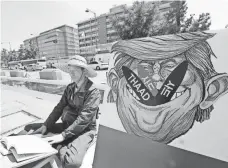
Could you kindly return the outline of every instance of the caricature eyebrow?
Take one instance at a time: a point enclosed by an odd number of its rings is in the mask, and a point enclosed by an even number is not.
[[[167,63],[170,62],[175,62],[173,63],[177,64],[177,61],[175,59],[171,58],[172,59],[165,60],[161,62],[162,65]]]
[[[119,52],[123,54],[117,58],[121,59],[126,56],[128,56],[134,59],[138,59],[143,60],[147,62],[152,61],[160,61],[161,64],[164,64],[171,60],[170,58],[174,58],[183,54],[186,60],[196,68],[198,72],[202,74],[202,76],[205,80],[210,78],[212,74],[217,74],[212,63],[211,57],[213,56],[216,58],[215,54],[212,49],[207,40],[213,37],[216,34],[214,33],[196,32],[192,33],[186,33],[169,35],[165,35],[156,37],[149,37],[127,40],[123,40],[119,41],[112,46],[111,52],[115,52],[119,54]],[[115,66],[121,67],[121,65],[125,65],[120,61],[114,63],[114,67]],[[174,64],[175,63],[179,63],[179,60],[172,60]],[[129,66],[131,61],[126,61],[129,62]],[[174,48],[170,47],[174,45]],[[161,60],[165,60],[164,62]]]

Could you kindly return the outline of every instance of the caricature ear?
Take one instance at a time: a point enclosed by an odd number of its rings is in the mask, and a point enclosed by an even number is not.
[[[224,73],[226,74],[219,74],[215,76],[214,76],[206,83],[205,94],[204,100],[201,102],[200,107],[202,109],[206,109],[212,105],[222,96],[228,92],[228,74]]]
[[[115,70],[113,68],[111,69],[110,70],[107,74],[107,82],[108,84],[114,92],[116,92],[118,87],[119,78]]]

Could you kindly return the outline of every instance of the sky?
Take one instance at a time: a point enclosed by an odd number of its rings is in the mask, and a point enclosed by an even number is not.
[[[104,13],[108,13],[110,8],[115,5],[119,5],[124,4],[131,5],[135,0],[121,0],[116,1],[112,0],[89,0],[91,1],[85,0],[75,0],[73,1],[1,1],[1,42],[4,43],[0,46],[9,50],[9,41],[12,49],[18,49],[20,44],[23,44],[24,39],[30,38],[37,35],[42,32],[56,27],[65,24],[75,26],[80,21],[94,17],[92,13],[85,13],[86,7],[95,12],[96,12],[97,16]],[[219,29],[223,29],[228,23],[228,0],[187,0],[188,7],[188,11],[187,16],[191,14],[195,14],[196,18],[201,12],[208,12],[211,14],[211,18],[212,24],[210,30]]]

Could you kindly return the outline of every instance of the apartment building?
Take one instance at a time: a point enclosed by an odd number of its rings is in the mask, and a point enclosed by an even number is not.
[[[75,28],[71,26],[66,25],[62,25],[62,26],[57,27],[40,33],[38,36],[30,38],[25,40],[24,43],[25,48],[29,48],[32,46],[38,49],[40,58],[41,57],[45,57],[48,59],[57,59],[66,58],[74,55],[79,54],[79,47],[78,30]]]
[[[124,8],[128,6],[125,5],[119,5],[121,6],[116,6],[110,9],[109,13],[103,14],[95,18],[91,18],[87,20],[82,21],[77,24],[78,27],[79,41],[80,54],[83,55],[94,55],[97,51],[106,50],[110,50],[111,48],[111,44],[116,41],[120,39],[117,33],[114,29],[111,23],[111,17],[114,15],[118,17],[119,16],[123,16],[124,14]],[[159,11],[163,14],[169,11],[170,7],[170,1],[151,1],[146,3],[157,3],[159,2]]]
[[[88,20],[83,21],[78,23],[77,26],[78,26],[79,42],[80,54],[83,55],[93,55],[97,52],[101,50],[105,50],[109,51],[111,47],[110,43],[115,41],[119,39],[115,31],[112,30],[111,25],[110,19],[107,17],[111,14],[109,13],[107,14],[103,14],[95,18],[91,18]],[[113,12],[113,9],[109,9],[112,10]],[[119,7],[120,8],[123,6]]]

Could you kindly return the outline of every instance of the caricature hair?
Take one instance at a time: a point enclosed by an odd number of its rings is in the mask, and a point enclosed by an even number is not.
[[[188,62],[192,64],[202,76],[204,80],[208,79],[213,75],[217,73],[214,68],[211,60],[211,56],[216,57],[210,46],[206,40],[214,36],[215,34],[200,32],[196,32],[192,33],[187,33],[161,36],[157,37],[152,37],[142,38],[125,41],[120,41],[114,44],[112,48],[112,52],[116,52],[115,55],[115,61],[114,65],[117,70],[119,76],[122,77],[121,67],[124,65],[127,66],[131,65],[134,59],[144,60],[151,61],[171,58],[182,55],[188,60]]]

